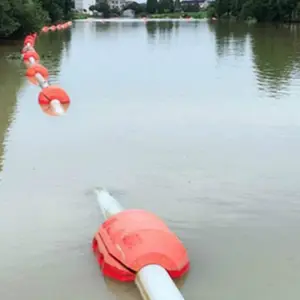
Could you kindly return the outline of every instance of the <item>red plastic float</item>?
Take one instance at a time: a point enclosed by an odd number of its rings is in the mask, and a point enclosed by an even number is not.
[[[30,44],[32,46],[34,46],[35,42],[35,38],[31,36],[27,36],[24,41],[24,46],[27,46],[25,45]]]
[[[29,60],[31,57],[34,58],[35,62],[38,63],[38,62],[40,59],[40,58],[37,52],[35,51],[28,51],[24,53],[23,58],[24,63],[28,64],[29,63],[31,62]]]
[[[151,213],[141,210],[125,210],[110,218],[101,225],[93,240],[92,247],[97,259],[99,265],[104,275],[120,281],[133,281],[138,271],[147,265],[153,264],[162,266],[169,274],[173,278],[177,278],[183,276],[189,269],[189,261],[187,252],[180,240],[168,228],[158,217]]]
[[[51,101],[55,100],[59,101],[65,113],[68,109],[70,104],[70,99],[67,93],[61,88],[57,86],[48,86],[50,87],[43,88],[39,94],[38,99],[39,104],[44,112],[48,114],[49,115],[53,116],[57,115],[52,111],[51,105]]]
[[[62,115],[69,108],[70,102],[69,97],[64,90],[58,87],[54,86],[49,86],[48,80],[49,76],[48,70],[43,66],[39,64],[40,57],[34,48],[34,45],[37,37],[37,33],[33,33],[26,36],[24,40],[24,46],[21,52],[23,56],[23,61],[27,67],[26,76],[31,83],[35,84],[39,84],[42,90],[39,95],[38,100],[41,107],[44,112],[49,115],[54,116]],[[62,25],[58,23],[57,27],[53,25],[50,27],[45,26],[40,30],[43,32],[47,32],[50,30],[54,31],[57,29],[63,29]],[[41,76],[36,76],[39,74]]]
[[[48,70],[43,66],[39,64],[34,64],[28,68],[26,72],[26,76],[30,82],[36,85],[38,85],[38,81],[35,76],[35,75],[39,73],[40,74],[44,77],[45,80],[48,80],[49,76]]]

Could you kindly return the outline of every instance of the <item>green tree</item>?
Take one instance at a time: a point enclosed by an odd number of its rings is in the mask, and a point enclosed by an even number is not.
[[[174,12],[174,1],[172,0],[159,0],[157,8],[159,13],[165,13]]]
[[[283,22],[300,21],[300,0],[215,0],[210,6],[208,10],[210,16],[217,16],[218,18],[229,17],[233,17],[239,19],[254,19],[260,22]]]
[[[128,9],[130,9],[134,11],[135,15],[138,15],[146,12],[146,6],[143,4],[142,4],[135,2],[131,2],[129,3],[123,7],[122,12]]]
[[[153,14],[157,12],[158,6],[158,1],[156,0],[147,0],[146,5],[146,9],[147,13]]]
[[[13,16],[13,12],[12,14],[13,8],[10,0],[1,0],[0,5],[0,37],[7,37],[14,33],[19,27],[19,23],[17,21]]]
[[[98,2],[95,6],[95,10],[101,13],[102,13],[104,18],[109,18],[110,16],[111,10],[107,2]]]
[[[71,11],[74,5],[73,0],[0,0],[0,38],[17,38],[25,35],[31,32],[39,31],[44,24],[54,23],[71,17]]]
[[[174,7],[174,11],[177,12],[181,11],[181,5],[180,0],[175,0]]]

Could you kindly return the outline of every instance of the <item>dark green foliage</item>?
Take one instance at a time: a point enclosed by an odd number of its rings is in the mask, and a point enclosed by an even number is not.
[[[147,14],[148,13],[153,14],[157,12],[158,8],[158,1],[156,0],[147,0],[146,7]]]
[[[217,0],[213,3],[212,3],[208,9],[208,14],[210,17],[227,18],[232,18],[244,20],[250,19],[254,19],[259,22],[291,22],[300,21],[300,1],[298,0]]]
[[[73,6],[73,0],[0,0],[0,38],[17,38],[25,35],[29,33],[38,31],[46,24],[52,24],[65,19],[69,19],[71,15],[71,10]]]

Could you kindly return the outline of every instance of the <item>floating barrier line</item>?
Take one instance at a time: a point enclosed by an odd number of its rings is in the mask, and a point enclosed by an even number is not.
[[[182,295],[171,278],[168,273],[161,265],[157,264],[150,264],[143,267],[137,272],[134,280],[144,300],[184,300]],[[112,218],[117,216],[124,211],[124,210],[117,200],[112,197],[108,192],[102,189],[96,189],[95,192],[99,206],[105,219],[109,223]],[[175,249],[168,249],[172,252]],[[116,220],[111,221],[116,223]],[[126,228],[124,230],[126,233]],[[118,234],[114,232],[113,234]],[[123,237],[125,234],[123,232]],[[110,229],[111,231],[114,229]]]
[[[25,37],[24,43],[24,47],[22,50],[22,57],[24,62],[27,67],[26,75],[29,80],[34,84],[39,85],[42,90],[41,91],[38,97],[39,103],[44,112],[50,115],[55,116],[63,116],[69,107],[70,103],[69,97],[64,90],[57,86],[51,86],[48,81],[49,74],[47,69],[43,66],[39,64],[39,56],[35,50],[34,46],[37,37],[37,33],[35,33]],[[60,24],[56,26],[53,25],[49,27],[43,27],[41,32],[45,32],[58,30],[65,29],[71,26],[73,22],[68,22],[64,24]]]

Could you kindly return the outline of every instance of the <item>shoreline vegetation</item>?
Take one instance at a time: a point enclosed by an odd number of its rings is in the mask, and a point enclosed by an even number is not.
[[[121,9],[115,8],[111,8],[108,4],[107,0],[96,0],[97,4],[89,7],[89,11],[79,12],[74,11],[74,0],[0,0],[0,41],[7,40],[17,40],[21,38],[25,35],[34,32],[39,32],[43,26],[50,24],[57,24],[63,21],[73,19],[84,19],[93,17],[98,18],[108,18],[123,17],[125,12],[130,12],[126,17],[138,18],[161,19],[170,19],[185,18],[202,19],[246,21],[251,23],[258,22],[281,23],[300,23],[300,0],[216,0],[205,5],[194,2],[175,0],[149,0],[145,3],[130,2]]]
[[[222,20],[244,21],[254,23],[258,22],[279,23],[300,23],[300,0],[216,0],[212,1],[208,4],[199,4],[195,2],[182,1],[178,0],[149,0],[145,3],[132,2],[126,5],[123,9],[119,10],[115,8],[111,9],[105,0],[102,0],[95,5],[89,7],[90,12],[96,17],[100,15],[104,18],[119,17],[123,15],[124,11],[131,10],[134,18],[146,17],[150,19],[160,18],[158,19],[186,18]],[[77,18],[87,18],[92,16],[86,12],[86,16],[83,14]]]
[[[20,40],[26,35],[35,32],[39,32],[44,25],[57,24],[63,21],[69,20],[72,18],[73,0],[0,0],[0,42],[3,43],[3,40]]]
[[[194,12],[187,12],[183,13],[177,12],[173,12],[175,13],[166,13],[149,15],[145,15],[133,17],[133,19],[145,18],[145,17],[149,19],[167,19],[165,20],[172,19],[188,18],[199,19],[206,19],[208,15],[204,12],[198,12],[200,13]],[[76,20],[87,19],[100,18],[104,18],[100,16],[95,16],[85,13],[75,13],[73,19]],[[120,17],[118,16],[112,16],[108,18],[116,17]]]

